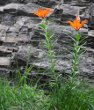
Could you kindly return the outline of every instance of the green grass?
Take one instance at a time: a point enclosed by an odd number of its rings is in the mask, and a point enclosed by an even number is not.
[[[42,90],[38,90],[34,87],[26,85],[23,86],[19,88],[17,87],[12,87],[10,86],[8,81],[0,81],[0,110],[48,110],[47,106],[48,107],[49,106],[48,97],[44,95],[44,91]]]
[[[52,100],[51,99],[52,103],[51,101],[52,107],[51,106],[50,110],[55,110],[54,108],[56,108],[56,110],[90,110],[94,110],[94,90],[92,90],[91,94],[89,88],[87,90],[85,87],[81,87],[81,85],[77,86],[79,85],[75,85],[71,86],[70,84],[66,84],[65,86],[60,88],[57,93],[56,92],[53,96],[52,94],[53,98],[51,98]]]
[[[93,87],[92,89],[87,87],[87,88],[83,85],[82,84],[76,85],[77,84],[72,85],[68,83],[61,86],[59,87],[57,92],[51,91],[53,92],[49,91],[49,92],[46,96],[44,90],[37,89],[36,87],[29,86],[31,85],[26,85],[26,84],[19,88],[16,86],[11,87],[9,81],[0,80],[0,110],[94,110],[94,91]]]

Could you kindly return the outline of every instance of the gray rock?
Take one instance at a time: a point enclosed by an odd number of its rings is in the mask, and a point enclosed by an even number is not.
[[[0,57],[0,66],[10,66],[10,58],[8,57]]]
[[[94,37],[94,30],[90,30],[88,33],[88,36],[90,36]]]
[[[25,5],[25,4],[11,3],[4,6],[1,6],[0,8],[0,12],[6,12],[10,13],[8,12],[13,13],[19,13],[17,14],[21,13],[19,14],[25,14],[23,13],[28,14],[32,14],[32,10],[33,11],[39,7],[39,6],[32,3],[29,3]]]

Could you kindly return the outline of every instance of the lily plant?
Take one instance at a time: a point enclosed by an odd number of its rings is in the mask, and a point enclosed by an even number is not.
[[[78,69],[79,65],[79,61],[81,48],[80,42],[81,38],[81,35],[79,31],[81,27],[82,28],[84,25],[85,24],[89,21],[85,20],[84,19],[81,23],[81,20],[79,16],[76,16],[76,18],[73,22],[69,20],[68,22],[67,20],[68,25],[69,23],[71,27],[72,25],[72,29],[73,27],[76,32],[74,45],[73,54],[72,66],[71,71],[71,81],[73,82],[76,77],[78,76],[79,72],[79,67]]]
[[[50,81],[49,84],[51,88],[51,91],[54,91],[52,93],[56,95],[57,99],[56,101],[58,106],[58,93],[57,95],[59,86],[58,82],[59,83],[58,79],[58,75],[55,70],[55,65],[56,61],[54,59],[54,53],[53,44],[53,40],[52,40],[54,36],[49,30],[48,27],[48,22],[46,18],[51,14],[52,14],[54,10],[50,8],[40,8],[35,12],[33,13],[36,15],[41,19],[42,19],[42,22],[39,26],[39,28],[43,31],[45,38],[46,45],[48,57],[50,65],[50,71],[49,75],[51,76],[53,80]]]
[[[48,27],[48,23],[46,18],[51,14],[52,14],[54,10],[50,8],[39,8],[37,11],[33,12],[33,13],[39,17],[41,20],[42,18],[42,22],[39,26],[39,27],[43,32],[45,37],[47,52],[48,56],[50,65],[50,72],[53,77],[54,75],[54,79],[56,80],[55,67],[55,60],[53,58],[54,54],[53,47],[52,38],[53,40],[53,34],[49,32]]]

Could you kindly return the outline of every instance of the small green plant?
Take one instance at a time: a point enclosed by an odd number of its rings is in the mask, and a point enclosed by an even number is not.
[[[9,110],[9,107],[16,102],[15,98],[16,100],[16,95],[13,93],[14,89],[15,88],[11,88],[8,81],[7,81],[0,79],[0,110]]]
[[[50,110],[94,110],[94,104],[90,103],[94,100],[92,100],[92,95],[91,97],[88,91],[89,90],[85,88],[83,84],[83,88],[82,86],[81,88],[82,85],[78,85],[78,86],[76,85],[72,87],[69,85],[69,82],[67,83],[59,89],[58,90],[58,106],[56,100],[57,99],[55,95],[54,94],[52,98],[51,96],[51,103],[52,105],[50,106]],[[94,90],[92,93],[93,96],[94,92]]]
[[[24,86],[21,88],[17,88],[14,86],[15,87],[10,86],[10,82],[9,81],[1,80],[0,81],[0,110],[50,110],[48,109],[50,105],[49,98],[49,97],[45,95],[43,90],[40,90],[35,87],[33,87],[29,85],[30,86],[26,85],[22,85]]]
[[[17,65],[17,71],[18,69],[16,76],[16,81],[17,79],[16,83],[17,81],[17,86],[18,88],[22,86],[27,84],[28,76],[29,76],[31,71],[32,71],[33,67],[34,66],[29,65],[29,61],[31,56],[31,53],[32,49],[30,45],[30,48],[27,50],[29,50],[28,57],[26,59],[26,64],[24,68],[23,66],[23,73],[21,72],[18,66],[18,62]]]

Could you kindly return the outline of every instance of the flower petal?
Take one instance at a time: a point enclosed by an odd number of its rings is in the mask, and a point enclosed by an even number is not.
[[[33,12],[33,13],[41,18],[46,18],[52,11],[53,13],[53,9],[49,8],[39,8],[37,12]]]
[[[88,20],[83,20],[81,23],[82,26],[88,22]]]
[[[70,27],[71,25],[74,29],[75,27],[75,26],[73,22],[72,21],[68,21],[66,22],[70,24]]]

